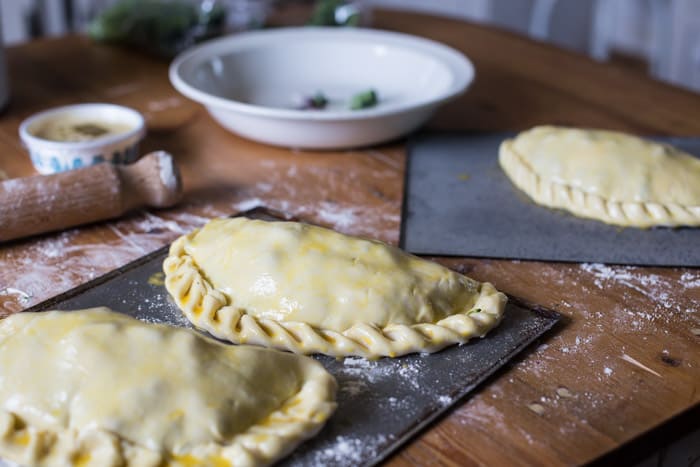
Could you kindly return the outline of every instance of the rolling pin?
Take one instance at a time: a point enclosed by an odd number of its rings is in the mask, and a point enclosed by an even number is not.
[[[80,169],[49,175],[41,175],[7,180],[0,183],[0,242],[118,217],[129,211],[144,207],[162,208],[174,205],[182,197],[182,187],[180,175],[171,155],[166,152],[160,151],[147,154],[135,163],[122,166],[104,163]]]

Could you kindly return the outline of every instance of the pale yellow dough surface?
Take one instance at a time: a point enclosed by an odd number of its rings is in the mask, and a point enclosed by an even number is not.
[[[235,466],[266,465],[287,453],[298,443],[316,433],[334,410],[335,381],[318,363],[308,358],[257,347],[224,345],[189,330],[162,325],[147,324],[104,308],[69,312],[20,313],[0,321],[0,456],[23,465],[42,466]]]
[[[167,288],[191,322],[217,336],[236,343],[245,342],[281,348],[300,353],[324,353],[337,356],[356,355],[369,357],[394,356],[417,351],[433,351],[453,343],[464,342],[474,336],[482,336],[500,321],[507,298],[488,284],[480,283],[437,264],[415,257],[383,243],[347,236],[328,229],[292,222],[272,222],[237,218],[212,220],[202,228],[178,239],[172,246],[164,265]]]
[[[520,133],[515,139],[502,142],[499,157],[501,166],[513,183],[538,203],[546,206],[565,209],[578,216],[592,218],[616,225],[641,227],[662,226],[700,225],[700,159],[667,145],[656,143],[627,134],[610,131],[543,126]]]

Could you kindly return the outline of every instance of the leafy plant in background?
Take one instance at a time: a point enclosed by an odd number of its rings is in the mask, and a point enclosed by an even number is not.
[[[202,2],[194,2],[183,0],[120,0],[101,14],[89,25],[88,35],[95,40],[136,46],[163,57],[172,57],[195,42],[221,34],[226,24],[226,10],[217,2],[212,1]]]
[[[343,0],[318,0],[315,4],[312,14],[308,24],[316,26],[358,26],[361,18],[360,10],[353,4]]]

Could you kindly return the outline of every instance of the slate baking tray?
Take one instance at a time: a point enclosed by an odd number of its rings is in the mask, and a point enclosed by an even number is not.
[[[535,260],[610,263],[661,266],[700,266],[700,228],[663,228],[641,229],[616,227],[592,220],[579,218],[563,211],[546,208],[535,204],[512,184],[498,165],[498,147],[505,138],[513,137],[513,133],[484,134],[424,133],[416,136],[409,142],[409,151],[402,246],[414,254],[483,257]],[[700,156],[700,138],[651,138],[668,143]]]
[[[336,378],[339,384],[338,409],[319,435],[300,446],[294,453],[279,464],[286,466],[319,466],[375,465],[387,457],[420,430],[455,404],[465,399],[482,382],[532,342],[553,327],[560,317],[558,313],[511,298],[501,325],[482,339],[475,339],[463,346],[453,346],[433,355],[414,355],[393,359],[370,361],[360,358],[348,358],[341,360],[323,356],[316,357]],[[107,306],[145,321],[190,327],[189,323],[170,299],[162,283],[161,264],[167,253],[166,247],[79,287],[31,308],[28,312],[52,309],[71,310],[97,306]],[[271,218],[264,210],[257,209],[249,216]]]

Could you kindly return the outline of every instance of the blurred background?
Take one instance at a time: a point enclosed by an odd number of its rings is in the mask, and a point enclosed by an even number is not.
[[[599,61],[610,61],[624,67],[637,69],[657,79],[700,92],[700,0],[411,0],[365,0],[345,2],[340,1],[320,2],[330,5],[348,4],[357,11],[366,12],[373,7],[397,8],[420,11],[494,25],[588,55]],[[17,44],[35,37],[60,35],[72,32],[85,32],[100,15],[111,8],[138,3],[133,0],[0,0],[2,38],[6,45]],[[175,3],[189,3],[205,13],[210,13],[218,8],[226,12],[225,27],[227,31],[262,27],[277,10],[288,8],[292,4],[312,4],[314,1],[285,0],[169,0]]]
[[[196,41],[232,31],[260,28],[275,22],[275,15],[291,15],[299,25],[308,23],[340,25],[371,24],[371,9],[377,7],[412,10],[485,24],[501,28],[589,56],[596,60],[647,74],[652,77],[700,93],[700,0],[349,0],[10,0],[0,0],[0,27],[3,43],[10,46],[38,38],[88,32],[95,39],[145,46],[151,53],[168,58]],[[676,442],[645,460],[636,467],[700,465],[700,429],[690,434],[679,435]],[[0,46],[0,104],[6,99],[5,91],[2,49]]]

